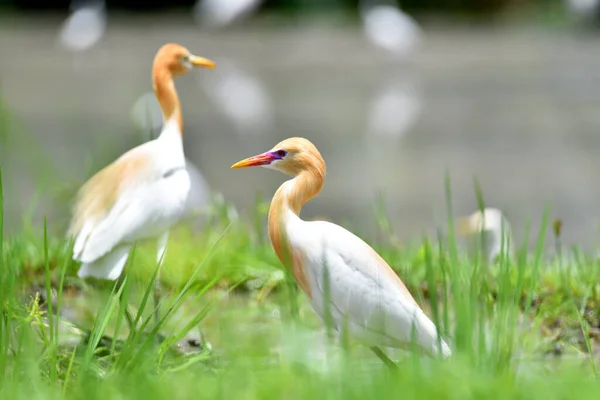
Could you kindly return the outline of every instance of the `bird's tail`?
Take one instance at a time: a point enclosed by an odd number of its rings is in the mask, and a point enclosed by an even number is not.
[[[450,357],[452,354],[452,352],[448,344],[443,340],[441,340],[441,348],[439,345],[436,349],[438,354],[439,353],[444,358]]]
[[[91,277],[110,280],[116,280],[121,274],[124,268],[131,249],[131,245],[123,245],[114,248],[113,250],[92,262],[84,262],[81,266],[78,272],[78,276],[81,278]]]
[[[424,312],[420,311],[418,314],[417,319],[419,326],[418,342],[421,348],[427,352],[431,356],[441,356],[444,358],[450,357],[452,354],[450,347],[445,340],[441,338],[438,330],[434,323],[426,316]]]

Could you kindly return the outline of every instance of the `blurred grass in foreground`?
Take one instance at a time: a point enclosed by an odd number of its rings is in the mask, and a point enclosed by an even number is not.
[[[321,327],[301,294],[295,294],[301,312],[291,313],[285,278],[264,234],[267,205],[259,201],[250,222],[239,220],[234,209],[217,197],[205,215],[202,229],[182,224],[172,235],[163,274],[167,294],[160,310],[164,318],[159,327],[153,327],[148,299],[155,278],[154,243],[139,244],[131,258],[125,279],[115,285],[106,282],[99,291],[75,278],[76,266],[70,260],[70,243],[59,237],[45,235],[46,227],[28,227],[16,235],[0,239],[0,397],[5,398],[148,398],[304,398],[315,395],[324,398],[512,398],[543,399],[573,397],[596,399],[600,384],[597,380],[594,356],[598,326],[599,274],[596,261],[576,251],[555,260],[541,256],[546,222],[539,230],[536,253],[528,254],[521,250],[514,259],[500,259],[495,266],[484,266],[460,252],[450,229],[447,238],[399,248],[382,213],[377,216],[385,239],[374,246],[387,259],[451,343],[456,355],[447,361],[431,360],[417,353],[387,350],[401,365],[397,373],[392,373],[361,345],[354,343],[344,352],[338,345],[318,339]],[[194,329],[200,329],[210,343],[192,353],[173,352],[174,345]],[[116,299],[121,294],[136,311],[137,329],[129,332],[124,325],[124,308]],[[72,328],[59,323],[76,304],[88,310],[88,318],[71,317]],[[75,345],[64,340],[77,330]]]

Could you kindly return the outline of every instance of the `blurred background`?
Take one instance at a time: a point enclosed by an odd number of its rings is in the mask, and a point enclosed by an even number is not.
[[[315,143],[327,161],[328,173],[324,190],[302,213],[306,219],[321,217],[344,225],[368,237],[376,232],[375,203],[382,198],[395,233],[403,241],[434,233],[445,222],[445,173],[451,176],[453,211],[458,215],[469,213],[477,207],[473,181],[478,179],[487,205],[504,210],[519,242],[529,219],[535,233],[547,204],[551,206],[551,217],[563,219],[563,243],[594,248],[599,239],[600,169],[600,38],[596,29],[600,21],[599,0],[203,0],[139,1],[0,0],[0,164],[4,179],[8,230],[17,231],[24,223],[36,225],[47,215],[51,231],[64,232],[74,192],[90,175],[132,147],[157,135],[162,121],[149,78],[156,49],[166,42],[177,42],[217,62],[217,69],[194,71],[176,82],[184,110],[186,154],[195,174],[192,207],[205,205],[211,192],[220,193],[244,214],[254,208],[256,192],[268,200],[285,177],[262,169],[235,171],[228,169],[237,160],[267,150],[285,137],[304,136]]]

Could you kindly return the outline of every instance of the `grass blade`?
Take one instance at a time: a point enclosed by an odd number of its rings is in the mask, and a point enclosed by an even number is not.
[[[44,262],[45,274],[45,285],[48,311],[49,331],[49,335],[50,375],[52,381],[55,381],[57,377],[57,352],[56,354],[57,344],[55,336],[57,329],[58,322],[55,317],[53,308],[52,293],[51,278],[50,263],[48,251],[48,243],[47,220],[44,216],[43,233]]]
[[[4,246],[3,228],[4,220],[4,213],[3,215],[4,209],[3,185],[2,176],[2,170],[0,167],[0,269],[4,270],[4,250],[3,252]]]

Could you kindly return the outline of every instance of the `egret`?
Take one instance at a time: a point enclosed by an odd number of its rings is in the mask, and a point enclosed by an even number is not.
[[[59,35],[59,41],[63,46],[72,51],[81,51],[88,50],[99,42],[103,36],[106,30],[107,20],[105,0],[72,0],[70,6],[72,13],[63,23]]]
[[[147,140],[154,139],[160,135],[163,123],[163,113],[160,104],[153,92],[148,92],[143,94],[134,102],[131,112],[131,116],[134,124]],[[210,194],[211,190],[207,180],[197,166],[186,157],[185,162],[186,168],[190,178],[190,190],[187,203],[183,217],[189,216],[193,216],[200,210],[206,209],[210,202]]]
[[[416,87],[409,82],[397,82],[389,81],[384,84],[372,101],[368,113],[368,119],[366,131],[368,135],[372,135],[390,139],[403,137],[408,133],[417,121],[423,108],[422,99],[420,94]]]
[[[272,130],[274,117],[274,107],[271,97],[262,81],[257,76],[228,60],[219,61],[219,72],[210,79],[204,79],[197,81],[204,89],[207,95],[220,111],[234,126],[239,134],[265,134]]]
[[[221,28],[229,25],[236,21],[248,16],[257,10],[263,0],[197,0],[194,6],[193,13],[195,18],[198,23],[207,25],[212,28]]]
[[[387,52],[397,58],[401,59],[411,54],[420,41],[422,32],[418,24],[407,14],[401,11],[393,2],[378,0],[361,0],[359,4],[360,12],[363,23],[363,29],[364,33],[371,44]]]
[[[92,277],[109,280],[117,280],[122,273],[132,247],[136,241],[158,237],[157,261],[159,270],[154,296],[155,306],[158,302],[158,284],[168,240],[168,230],[181,216],[185,209],[190,191],[190,177],[186,167],[182,138],[183,121],[180,103],[174,84],[174,77],[184,75],[193,67],[215,68],[215,64],[211,60],[193,55],[181,45],[170,43],[161,47],[155,56],[152,75],[154,91],[162,109],[164,124],[159,137],[132,149],[93,176],[82,187],[78,193],[69,232],[74,239],[73,259],[82,263],[78,271],[79,278]]]
[[[514,248],[512,233],[510,225],[508,221],[500,210],[496,208],[485,208],[482,210],[477,210],[467,217],[463,217],[457,220],[457,230],[459,235],[469,237],[478,235],[480,249],[488,262],[492,262],[503,253],[506,256],[512,255]]]
[[[281,185],[272,199],[268,219],[268,231],[272,246],[281,262],[290,272],[309,299],[311,306],[322,319],[331,320],[331,326],[340,334],[345,327],[349,334],[368,346],[385,361],[386,357],[379,346],[402,348],[410,347],[412,340],[429,355],[451,356],[451,350],[447,344],[438,334],[436,327],[419,306],[401,280],[383,259],[366,242],[340,226],[326,221],[304,221],[299,216],[302,206],[319,193],[323,185],[326,169],[324,160],[315,146],[305,138],[290,138],[281,142],[269,151],[237,162],[231,168],[261,166],[280,171],[294,177]]]

